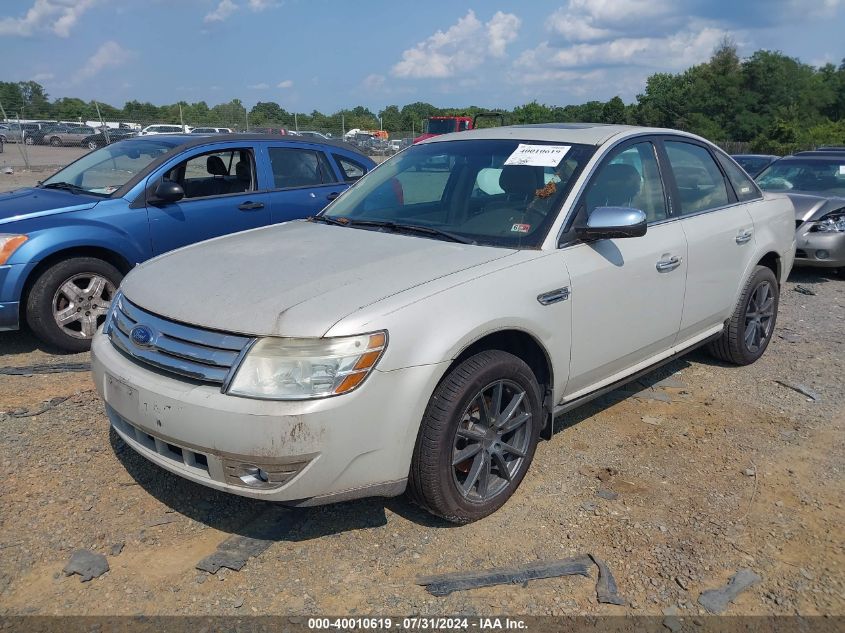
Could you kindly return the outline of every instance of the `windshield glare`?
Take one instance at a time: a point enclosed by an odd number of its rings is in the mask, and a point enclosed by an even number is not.
[[[161,155],[172,149],[173,145],[164,141],[151,139],[134,139],[130,141],[118,142],[92,152],[58,172],[43,182],[42,186],[58,183],[69,183],[89,193],[107,197],[119,189]]]
[[[478,244],[516,248],[538,248],[558,213],[561,203],[596,148],[572,144],[555,167],[504,164],[521,143],[535,146],[564,145],[560,143],[510,140],[457,140],[416,145],[393,157],[362,179],[326,211],[326,216],[349,219],[351,226],[355,221],[384,222],[428,227],[458,235]]]
[[[755,180],[762,189],[767,191],[780,192],[787,191],[824,193],[830,195],[845,195],[845,155],[837,158],[828,159],[800,160],[783,160],[775,162],[762,172]]]

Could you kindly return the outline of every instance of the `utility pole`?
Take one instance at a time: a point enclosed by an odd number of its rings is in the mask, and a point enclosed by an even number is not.
[[[183,115],[181,103],[180,101],[178,105],[179,105],[180,123],[181,128],[182,126],[182,131],[185,132],[185,128],[183,119]]]
[[[341,115],[342,119],[342,136],[345,136],[346,131],[345,128],[345,115],[343,114]]]
[[[246,128],[245,132],[246,131],[247,133],[249,130],[249,121],[248,116],[249,118],[249,114],[248,109],[247,111],[245,107]]]
[[[296,112],[294,112],[295,127],[295,131],[299,132],[298,125],[298,117]]]
[[[95,99],[94,103],[97,113],[97,115],[103,129],[103,132],[105,139],[107,145],[110,144],[110,140],[109,136],[108,127],[103,120],[98,104]]]

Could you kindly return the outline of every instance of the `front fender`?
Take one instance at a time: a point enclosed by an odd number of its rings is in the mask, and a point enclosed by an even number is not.
[[[530,335],[546,353],[554,378],[553,390],[556,398],[561,396],[568,380],[571,342],[571,299],[548,305],[541,305],[536,297],[555,289],[569,286],[569,275],[560,252],[542,253],[522,251],[513,264],[446,286],[433,284],[426,296],[419,296],[419,289],[395,295],[357,312],[339,322],[327,332],[327,336],[353,334],[380,329],[388,329],[389,339],[387,350],[379,363],[379,369],[385,371],[423,365],[432,365],[455,359],[468,347],[486,335],[505,330],[517,330]]]

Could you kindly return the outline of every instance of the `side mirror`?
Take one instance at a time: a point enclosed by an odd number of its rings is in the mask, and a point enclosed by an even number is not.
[[[644,212],[637,209],[622,207],[598,207],[593,210],[588,219],[586,226],[582,227],[576,227],[576,233],[580,238],[603,239],[639,237],[646,234],[647,226],[647,218]]]
[[[167,180],[163,180],[156,187],[151,200],[147,200],[152,204],[164,204],[177,202],[183,198],[185,194],[183,188],[177,183]]]

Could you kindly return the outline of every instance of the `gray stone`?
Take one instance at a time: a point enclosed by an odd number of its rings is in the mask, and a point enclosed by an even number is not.
[[[600,489],[596,492],[596,496],[606,500],[614,500],[618,499],[619,495],[611,490],[604,489]]]
[[[110,555],[115,556],[119,555],[122,551],[124,547],[124,542],[119,542],[113,544],[110,549]]]
[[[725,611],[730,603],[743,591],[762,580],[762,578],[750,569],[742,569],[733,575],[726,586],[716,589],[712,589],[702,592],[697,602],[710,613],[715,614],[720,614]]]
[[[66,576],[77,574],[81,576],[81,582],[85,582],[89,581],[93,578],[97,578],[109,570],[109,566],[106,558],[104,555],[86,550],[77,550],[73,552],[69,561],[63,570]]]

